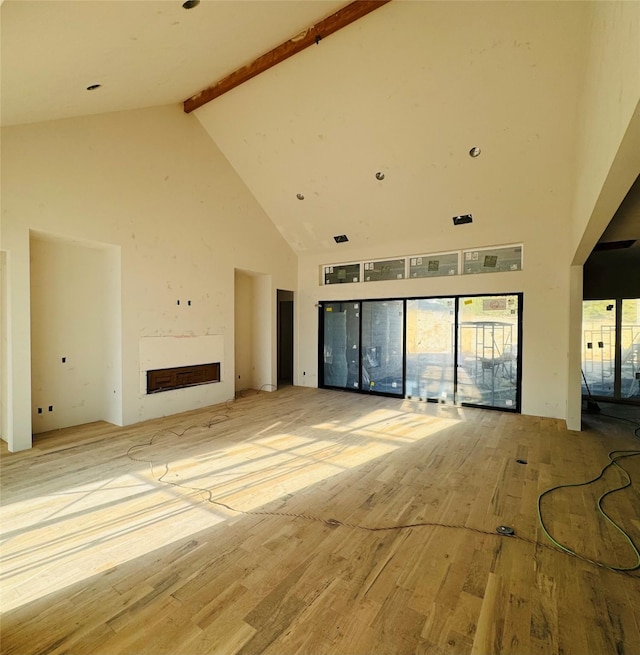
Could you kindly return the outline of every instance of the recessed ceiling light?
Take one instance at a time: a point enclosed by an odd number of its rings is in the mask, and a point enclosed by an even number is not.
[[[89,86],[88,86],[86,90],[91,91],[101,88],[101,84],[93,84]]]
[[[467,214],[465,215],[461,215],[452,217],[453,222],[454,226],[461,225],[472,223],[473,219],[471,214]]]
[[[478,147],[472,147],[469,151],[469,155],[473,158],[474,158],[478,157],[481,153],[481,149]]]
[[[185,9],[191,9],[199,5],[200,1],[201,0],[186,0],[181,6]]]
[[[298,200],[304,200],[305,197],[304,196],[302,193],[298,193],[296,196]]]
[[[385,179],[385,175],[384,173],[379,171],[375,175],[376,179],[381,181]]]

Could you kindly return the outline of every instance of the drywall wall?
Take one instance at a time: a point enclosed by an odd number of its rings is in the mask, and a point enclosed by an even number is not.
[[[140,394],[146,393],[147,385],[147,372],[151,370],[222,362],[224,355],[224,342],[221,335],[202,335],[198,336],[168,336],[144,337],[140,339]],[[225,381],[226,373],[221,363],[220,368],[220,382]]]
[[[235,271],[235,303],[234,307],[235,327],[235,392],[246,389],[253,388],[252,366],[253,356],[253,305],[252,301],[253,295],[252,289],[253,285],[253,277],[241,271]]]
[[[320,265],[333,263],[318,256],[300,256],[299,283],[296,306],[296,320],[299,326],[295,358],[297,375],[296,384],[310,386],[318,384],[317,367],[318,301],[369,298],[387,298],[523,292],[522,387],[522,413],[560,418],[565,417],[566,367],[568,328],[568,310],[566,306],[569,290],[569,276],[555,262],[566,261],[567,232],[556,231],[556,239],[549,241],[543,233],[522,230],[519,241],[525,245],[523,271],[374,282],[320,286]],[[483,227],[474,225],[451,228],[448,240],[443,239],[434,245],[433,240],[416,238],[410,243],[389,244],[387,249],[378,248],[373,257],[416,255],[449,250],[461,241],[472,248],[471,239],[479,245],[491,245],[491,237]],[[358,261],[364,252],[353,250],[345,261]],[[556,216],[562,210],[557,207]]]
[[[587,3],[590,23],[588,54],[577,124],[579,129],[577,160],[577,172],[572,221],[572,243],[575,253],[575,265],[583,264],[640,172],[640,111],[640,2],[615,1]]]
[[[272,312],[274,301],[277,308],[277,288],[273,286],[271,276],[264,274],[253,276],[252,293],[252,384],[255,389],[271,391],[277,388],[277,336],[276,330],[277,322],[277,310]],[[276,347],[272,347],[275,341]]]
[[[578,133],[578,146],[575,161],[576,181],[571,219],[571,243],[572,263],[577,266],[583,265],[640,172],[640,39],[640,2],[617,1],[584,3],[588,11],[590,31],[587,46],[588,58],[583,75],[583,86],[577,118]],[[569,407],[579,407],[581,396],[580,352],[581,348],[581,312],[577,310],[582,301],[582,289],[575,284],[568,304],[572,307],[570,327],[570,344],[567,397]],[[570,428],[579,429],[579,419],[567,422]]]
[[[272,285],[272,276],[254,271],[235,271],[235,329],[236,341],[235,360],[237,369],[235,379],[236,392],[251,389],[271,391],[277,388],[277,343],[274,327],[277,321],[277,289]]]
[[[32,417],[33,432],[37,433],[99,420],[108,420],[117,414],[117,401],[120,397],[120,385],[109,384],[109,365],[117,359],[118,352],[114,347],[119,340],[119,297],[109,291],[114,287],[109,278],[117,273],[109,265],[113,249],[47,238],[43,235],[32,234],[30,242]]]
[[[565,418],[568,429],[580,431],[582,427],[582,400],[580,378],[582,351],[582,300],[583,278],[583,266],[570,266],[570,286],[568,303],[569,311],[569,323],[568,327],[569,335],[567,395],[566,414]]]
[[[7,253],[0,249],[0,438],[3,438],[6,423],[8,419],[8,401],[9,397],[8,388],[8,381],[9,377],[8,370],[8,352],[7,348],[8,334],[7,310],[8,306],[7,289]]]
[[[584,265],[584,284],[583,299],[626,298],[635,298],[640,297],[640,229],[640,177],[639,175],[624,199],[612,221],[602,235],[603,244],[619,241],[635,241],[632,248],[593,251]],[[636,147],[640,151],[640,141]]]
[[[6,369],[10,377],[12,421],[4,417],[3,436],[13,451],[31,446],[29,231],[45,232],[67,240],[89,240],[120,248],[121,306],[120,360],[114,369],[122,379],[121,422],[126,424],[217,403],[234,397],[234,268],[256,269],[270,276],[265,285],[265,311],[271,313],[266,324],[276,320],[276,287],[295,287],[297,258],[194,116],[186,116],[179,105],[5,128],[2,132],[2,243],[10,258],[8,315],[11,361]],[[145,395],[140,392],[140,342],[143,338],[163,336],[190,338],[216,334],[222,339],[224,382],[159,394]],[[262,374],[275,385],[276,365]],[[275,338],[271,329],[269,347],[275,359]]]
[[[565,417],[567,388],[571,213],[576,176],[576,124],[588,32],[586,3],[393,2],[196,111],[200,120],[299,255],[299,276],[296,303],[295,384],[317,385],[318,300],[507,292],[524,292],[523,377],[522,409],[526,414]],[[523,242],[526,258],[523,272],[320,287],[320,265],[357,261]],[[473,224],[453,227],[451,217],[472,212]],[[335,244],[333,235],[348,234],[349,243]],[[483,149],[480,158],[469,157],[472,145]],[[374,176],[379,170],[386,175],[383,181]]]

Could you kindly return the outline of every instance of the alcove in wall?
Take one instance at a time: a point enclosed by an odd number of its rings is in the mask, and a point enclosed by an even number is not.
[[[76,241],[34,231],[30,236],[31,338],[31,399],[33,434],[102,420],[122,425],[120,274],[120,252],[118,247],[105,244]]]

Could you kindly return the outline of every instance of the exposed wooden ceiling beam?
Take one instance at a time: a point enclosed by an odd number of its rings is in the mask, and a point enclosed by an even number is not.
[[[233,72],[212,86],[187,99],[184,103],[184,112],[189,113],[274,66],[295,54],[314,44],[378,8],[390,2],[390,0],[356,0],[338,11],[256,59],[251,63]]]

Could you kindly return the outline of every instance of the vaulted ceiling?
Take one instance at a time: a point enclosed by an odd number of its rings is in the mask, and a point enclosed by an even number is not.
[[[345,5],[344,0],[295,1],[279,0],[203,1],[193,9],[185,10],[180,0],[5,0],[0,8],[2,47],[2,125],[9,125],[153,106],[180,102]],[[101,89],[87,93],[87,86],[101,83]]]
[[[508,243],[523,241],[540,226],[529,217],[533,203],[545,218],[560,210],[566,220],[571,209],[581,79],[587,56],[587,15],[584,3],[398,2],[394,0],[325,40],[196,111],[198,117],[292,246],[299,252],[337,252],[333,236],[347,233],[351,250],[379,248],[379,255],[411,252],[411,238],[427,235],[434,251],[450,247],[454,240],[463,247],[483,242],[482,229]],[[452,216],[473,213],[475,224],[453,234]],[[477,159],[468,154],[473,146],[482,149]]]
[[[588,16],[586,2],[445,2],[394,0],[373,12],[194,112],[196,116],[293,248],[299,252],[324,252],[336,247],[332,236],[347,233],[351,248],[386,248],[424,228],[433,238],[434,247],[447,242],[453,214],[473,213],[485,226],[500,227],[505,243],[523,240],[537,225],[518,221],[519,210],[533,197],[544,212],[547,200],[570,211],[582,73],[587,59]],[[349,4],[341,0],[203,0],[196,8],[185,10],[181,0],[5,0],[0,10],[2,26],[2,124],[12,125],[181,102]],[[469,245],[479,245],[477,233],[470,232]],[[468,155],[472,146],[482,149],[479,158]]]

